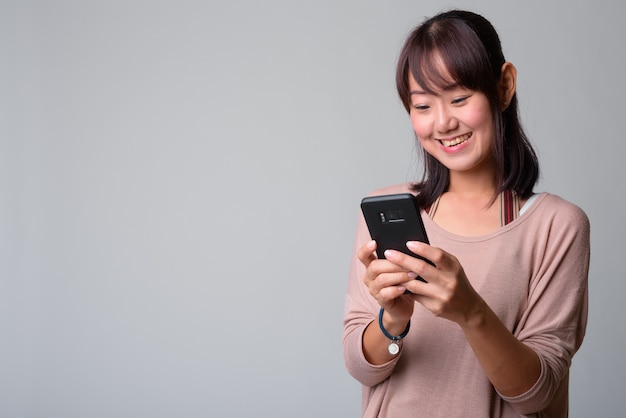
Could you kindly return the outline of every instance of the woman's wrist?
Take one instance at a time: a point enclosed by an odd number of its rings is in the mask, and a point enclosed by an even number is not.
[[[379,320],[382,320],[382,326],[390,335],[395,336],[400,335],[406,328],[408,323],[410,323],[410,319],[398,318],[394,316],[387,311],[381,308],[379,312]]]
[[[388,351],[393,357],[398,354],[400,350],[402,343],[403,338],[407,335],[410,329],[410,319],[407,323],[404,329],[400,334],[396,334],[395,332],[391,333],[385,327],[383,322],[384,312],[384,308],[380,308],[378,320],[380,329],[384,336],[389,340]]]

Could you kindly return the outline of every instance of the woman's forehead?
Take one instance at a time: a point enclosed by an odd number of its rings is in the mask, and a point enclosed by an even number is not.
[[[459,81],[454,78],[440,53],[436,51],[434,51],[426,56],[418,57],[418,59],[409,63],[408,79],[409,87],[412,91],[414,86],[423,91],[434,93],[451,89],[460,85]]]
[[[437,94],[454,89],[460,86],[460,83],[452,78],[448,72],[435,74],[435,78],[430,74],[418,74],[418,78],[422,79],[418,82],[412,71],[409,71],[408,78],[408,87],[411,92],[420,92],[424,93]]]

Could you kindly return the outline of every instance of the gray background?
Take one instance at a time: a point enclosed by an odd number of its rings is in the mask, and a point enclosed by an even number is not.
[[[0,417],[357,417],[360,410],[360,387],[345,371],[340,349],[344,290],[358,206],[361,196],[379,186],[413,180],[420,172],[409,122],[394,92],[394,67],[399,48],[407,32],[425,17],[454,6],[482,12],[499,30],[507,58],[518,66],[520,112],[540,156],[543,177],[537,190],[553,191],[584,208],[592,222],[591,310],[587,339],[574,361],[571,388],[571,417],[612,417],[621,415],[626,374],[623,304],[625,291],[623,197],[625,58],[624,2],[594,1],[513,2],[493,1],[254,1],[4,1],[0,8]]]

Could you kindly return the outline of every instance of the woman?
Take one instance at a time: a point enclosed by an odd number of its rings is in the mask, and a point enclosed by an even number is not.
[[[498,35],[492,25],[480,15],[463,11],[449,11],[425,21],[410,34],[400,54],[397,71],[397,88],[425,157],[424,179],[419,183],[393,186],[376,191],[373,195],[413,192],[420,206],[430,244],[407,242],[408,250],[433,262],[435,266],[397,251],[386,251],[386,259],[376,259],[376,243],[371,240],[362,217],[359,222],[346,299],[343,346],[348,371],[363,385],[363,417],[567,417],[568,400],[568,373],[573,355],[582,344],[587,318],[587,278],[589,262],[589,221],[581,209],[550,193],[532,193],[538,177],[538,160],[521,127],[517,109],[515,67],[504,59]],[[390,350],[390,337],[399,338],[400,351]]]

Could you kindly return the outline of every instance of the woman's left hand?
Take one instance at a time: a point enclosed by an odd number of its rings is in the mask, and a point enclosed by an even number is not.
[[[440,249],[421,242],[413,241],[407,243],[407,247],[416,254],[433,262],[435,267],[420,259],[396,251],[390,250],[385,253],[387,260],[425,279],[427,283],[417,280],[413,280],[405,284],[408,290],[412,292],[416,300],[435,315],[458,323],[462,326],[472,318],[472,314],[478,312],[484,302],[469,282],[461,265],[456,257]]]

